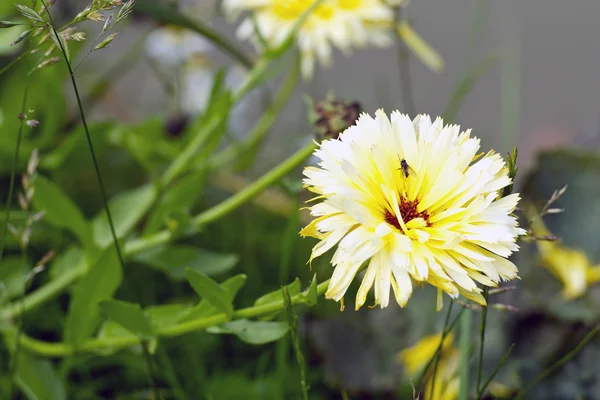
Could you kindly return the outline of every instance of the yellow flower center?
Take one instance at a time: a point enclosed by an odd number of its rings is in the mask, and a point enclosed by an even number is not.
[[[278,0],[273,7],[273,12],[280,18],[288,20],[293,20],[299,18],[305,10],[309,8],[313,4],[314,0]],[[313,11],[312,15],[324,20],[332,19],[334,12],[333,7],[322,3]],[[353,3],[359,0],[341,0],[345,3]]]

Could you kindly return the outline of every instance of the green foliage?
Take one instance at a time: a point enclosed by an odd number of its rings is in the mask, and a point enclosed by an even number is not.
[[[186,310],[179,315],[177,321],[181,322],[205,317],[219,313],[220,309],[216,306],[212,305],[208,299],[203,298],[197,305],[192,308]],[[234,300],[239,290],[245,285],[247,278],[245,274],[239,274],[227,279],[220,285],[227,293],[226,301],[233,303]]]
[[[154,332],[150,318],[141,308],[138,304],[135,304],[117,300],[104,300],[99,303],[100,308],[105,315],[142,339],[147,340],[154,338]]]
[[[157,190],[154,185],[149,184],[118,195],[108,203],[115,222],[115,230],[118,238],[122,238],[134,228],[135,226],[148,211],[156,199],[157,195]],[[95,243],[101,248],[105,248],[111,244],[113,240],[106,214],[104,210],[94,218],[93,225]]]
[[[225,313],[228,318],[232,316],[234,311],[231,298],[229,291],[218,284],[204,273],[196,271],[190,268],[186,268],[185,273],[186,278],[196,293],[221,312]]]
[[[195,271],[211,276],[225,273],[230,271],[239,261],[239,257],[234,254],[221,254],[196,248],[197,247],[183,245],[175,246],[171,246],[159,247],[142,252],[134,256],[135,261],[151,266],[166,273],[175,279],[184,279],[186,268],[190,268]]]
[[[35,195],[33,198],[33,204],[36,209],[44,212],[45,221],[50,223],[60,228],[65,228],[69,230],[80,240],[83,245],[87,246],[91,245],[91,228],[79,209],[62,191],[55,183],[41,176],[37,176],[35,180]]]
[[[66,400],[67,396],[63,384],[50,361],[46,360],[38,359],[24,352],[20,352],[18,356],[15,380],[20,389],[24,392],[28,399],[33,400]]]
[[[103,299],[111,298],[121,283],[123,273],[114,248],[110,247],[102,252],[102,254],[92,263],[86,275],[74,286],[67,316],[66,317],[64,331],[65,340],[74,345],[79,345],[93,334],[100,321],[100,311],[98,307],[98,302]]]
[[[246,343],[254,345],[260,345],[279,340],[288,332],[288,326],[285,322],[262,321],[252,321],[244,319],[239,320],[233,321],[217,327],[216,326],[210,327],[207,332],[217,334],[232,334],[236,336],[241,340]]]

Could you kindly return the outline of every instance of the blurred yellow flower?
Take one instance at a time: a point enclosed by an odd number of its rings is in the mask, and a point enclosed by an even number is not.
[[[452,346],[453,338],[453,334],[449,333],[444,340],[441,351],[441,355],[436,372],[432,366],[426,376],[426,382],[423,400],[455,400],[458,396],[460,385],[460,380],[458,375],[459,359],[459,351]],[[406,373],[412,377],[424,368],[427,363],[432,359],[439,345],[442,338],[442,333],[434,335],[427,336],[413,346],[403,350],[398,355],[398,359],[404,367]]]
[[[393,35],[390,29],[394,17],[392,7],[382,0],[323,0],[312,12],[299,29],[296,40],[302,55],[302,73],[305,78],[310,78],[313,74],[316,59],[324,66],[332,65],[332,44],[346,55],[350,53],[352,48],[365,46],[370,44],[382,47],[392,44]],[[314,0],[224,0],[224,9],[228,15],[235,16],[243,11],[253,11],[256,24],[250,18],[246,18],[241,24],[238,30],[238,37],[245,39],[252,39],[257,46],[260,42],[256,33],[256,28],[270,47],[275,47],[283,43],[293,29],[294,25],[303,12],[313,5]]]
[[[540,240],[536,241],[542,264],[563,286],[562,297],[567,300],[574,300],[586,293],[589,286],[600,281],[600,265],[592,265],[584,251],[563,246],[554,241]],[[534,218],[531,218],[532,226],[536,236],[550,236],[552,234],[535,211]],[[533,212],[531,207],[529,213]]]
[[[319,195],[313,200],[322,200],[310,208],[314,220],[301,231],[301,235],[315,237],[321,240],[313,249],[310,260],[321,255],[340,242],[331,262],[335,268],[325,296],[340,302],[363,263],[370,260],[356,298],[356,310],[364,304],[371,287],[375,286],[375,305],[388,306],[391,287],[400,306],[405,306],[412,293],[413,281],[429,283],[454,298],[460,294],[485,306],[485,300],[475,281],[490,287],[517,277],[517,267],[506,258],[518,249],[515,237],[526,233],[518,224],[513,212],[519,199],[518,193],[500,199],[499,191],[511,183],[504,160],[492,150],[475,162],[480,140],[470,137],[470,131],[460,132],[460,126],[444,125],[441,117],[432,122],[429,116],[420,115],[413,121],[398,112],[392,113],[391,119],[380,109],[373,118],[363,113],[355,125],[343,132],[338,139],[324,140],[314,154],[320,161],[317,167],[306,167],[304,171],[306,187]]]

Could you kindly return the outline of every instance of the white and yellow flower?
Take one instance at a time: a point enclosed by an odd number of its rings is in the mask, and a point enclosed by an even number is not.
[[[302,73],[305,78],[310,78],[314,72],[315,59],[325,66],[332,65],[332,44],[347,55],[353,48],[374,45],[383,47],[393,43],[390,29],[393,19],[393,11],[391,6],[382,0],[323,0],[311,13],[298,31],[296,40],[302,55]],[[251,39],[258,45],[256,28],[271,48],[281,45],[289,35],[300,16],[313,4],[315,0],[224,0],[224,8],[228,14],[234,16],[244,11],[250,11],[254,13],[256,24],[248,17],[241,24],[238,30],[238,37],[245,39]]]
[[[356,299],[356,310],[364,304],[371,287],[375,286],[375,303],[385,308],[388,304],[391,286],[399,306],[405,306],[412,293],[414,282],[427,282],[437,287],[440,301],[442,291],[455,298],[460,294],[484,306],[485,300],[477,283],[494,288],[499,282],[517,278],[518,268],[506,258],[517,250],[516,237],[525,234],[512,214],[519,199],[518,193],[500,198],[500,190],[511,184],[503,158],[492,150],[477,160],[476,154],[480,146],[479,139],[470,137],[470,131],[461,132],[458,125],[444,125],[441,117],[432,122],[429,116],[420,115],[413,121],[398,112],[392,113],[391,119],[380,109],[374,118],[363,113],[355,125],[343,132],[337,140],[324,140],[314,154],[320,161],[318,167],[305,167],[305,186],[318,195],[318,203],[309,208],[314,219],[300,234],[321,239],[313,249],[310,260],[339,245],[331,261],[335,268],[325,297],[340,301],[363,264],[369,262]]]

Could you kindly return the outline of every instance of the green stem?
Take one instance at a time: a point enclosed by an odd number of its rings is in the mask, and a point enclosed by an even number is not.
[[[460,383],[459,400],[468,400],[469,386],[469,365],[471,341],[471,331],[473,311],[471,310],[467,310],[463,314],[461,318],[460,345],[459,344],[460,358],[460,364],[459,368],[460,374]]]
[[[500,370],[507,360],[511,353],[514,348],[515,344],[513,343],[505,354],[500,361],[492,373],[483,385],[477,395],[477,400],[481,399],[485,392],[485,391],[490,383],[491,383],[493,379]]]
[[[432,383],[429,398],[434,399],[434,392],[436,381],[436,377],[439,363],[442,356],[442,350],[444,341],[448,333],[449,333],[447,329],[449,320],[454,302],[453,300],[449,306],[446,314],[442,331],[441,340],[439,345],[434,357],[435,359],[434,368],[432,378]]]
[[[416,382],[415,388],[420,388],[422,385],[427,372],[431,366],[442,349],[442,343],[441,341],[432,358],[428,361]],[[457,322],[459,321],[460,317],[465,310],[463,307],[449,325],[445,331],[446,335],[453,330]]]
[[[1,69],[0,70],[0,76],[6,72],[24,58],[28,53],[27,51],[25,52],[24,52],[10,62]]]
[[[144,357],[145,362],[148,373],[148,384],[151,389],[151,395],[152,400],[158,400],[158,393],[155,382],[154,377],[153,369],[152,360],[148,347],[148,341],[141,341],[142,352]],[[162,400],[162,396],[161,397]]]
[[[41,0],[50,22],[49,27],[55,36],[68,69],[73,89],[76,97],[81,119],[85,132],[88,145],[94,166],[96,177],[100,188],[101,196],[106,213],[115,247],[121,268],[125,271],[125,263],[117,237],[111,212],[108,204],[108,200],[98,162],[93,145],[81,99],[74,73],[66,50],[59,34],[55,28],[51,13],[46,5],[45,0]]]
[[[253,151],[260,144],[279,115],[288,102],[296,87],[300,72],[300,64],[297,62],[281,87],[269,108],[265,111],[245,140],[241,145],[233,145],[215,155],[209,160],[211,169],[217,169],[235,161],[241,151]]]
[[[483,363],[484,345],[486,324],[488,308],[487,303],[488,299],[489,287],[484,288],[483,296],[486,302],[486,306],[483,307],[480,322],[480,327],[479,331],[480,337],[480,343],[478,364],[477,375],[477,381],[476,392],[479,393],[480,389],[483,372]]]
[[[402,100],[404,108],[404,112],[414,118],[416,115],[416,108],[412,81],[410,73],[409,56],[408,48],[400,36],[397,33],[395,38],[397,53],[401,88]],[[402,7],[397,7],[395,14],[395,22],[394,26],[397,26],[399,22],[403,20]]]
[[[526,387],[521,390],[514,400],[520,400],[525,399],[526,394],[537,384],[544,379],[552,374],[559,369],[567,362],[580,352],[585,346],[600,330],[600,324],[591,330],[582,340],[577,346],[562,358],[555,363],[544,371],[537,377],[529,383]]]
[[[173,397],[177,400],[188,400],[188,397],[186,393],[184,388],[180,382],[178,378],[172,362],[170,358],[167,350],[164,345],[160,345],[157,350],[157,355],[160,363],[164,372],[165,377],[168,381],[170,386],[173,393]]]
[[[5,211],[5,215],[4,226],[2,235],[2,239],[0,243],[0,262],[3,258],[11,211],[11,207],[14,190],[16,175],[16,171],[18,167],[22,137],[23,135],[24,123],[22,115],[18,115],[20,120],[17,136],[16,145],[11,172],[9,186],[8,196]],[[30,75],[29,73],[26,79],[25,86],[21,109],[21,114],[25,114],[30,82]]]
[[[218,219],[236,209],[263,191],[274,183],[280,180],[310,156],[317,147],[313,142],[298,151],[274,169],[264,175],[231,197],[197,216],[191,220],[192,233],[198,232],[199,228]]]
[[[312,143],[303,148],[259,179],[223,202],[201,213],[192,219],[190,229],[184,234],[189,235],[197,233],[203,226],[218,219],[234,210],[262,192],[268,187],[285,176],[310,156],[316,147]],[[67,271],[29,295],[24,299],[22,310],[20,304],[9,304],[0,309],[0,315],[6,319],[11,319],[40,305],[56,296],[86,272],[86,265],[79,265]],[[129,256],[144,250],[168,243],[175,238],[174,234],[168,230],[164,230],[145,238],[133,239],[124,244],[124,256]]]
[[[41,341],[24,335],[21,339],[21,345],[26,349],[41,356],[50,357],[63,357],[88,352],[93,352],[105,349],[116,350],[140,345],[140,339],[135,336],[123,336],[107,338],[91,339],[76,347],[66,343],[52,343]],[[156,335],[160,337],[177,337],[192,332],[204,330],[209,327],[219,325],[229,321],[226,315],[222,313],[190,321],[187,321],[160,329]],[[234,312],[231,320],[254,318],[284,310],[285,306],[283,299],[265,304],[241,309]],[[304,294],[300,293],[291,297],[292,305],[305,304]],[[317,292],[319,296],[325,293],[329,284],[329,279],[317,285]],[[5,332],[14,334],[14,329]]]

